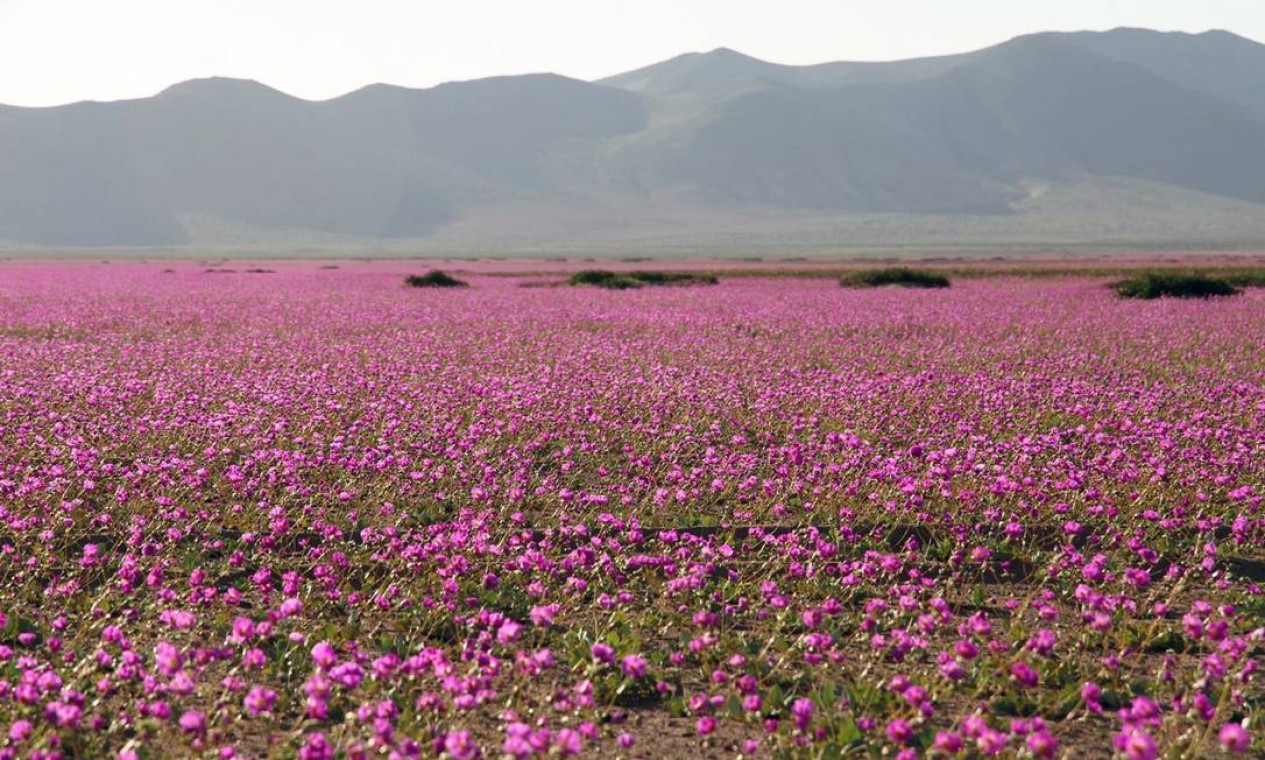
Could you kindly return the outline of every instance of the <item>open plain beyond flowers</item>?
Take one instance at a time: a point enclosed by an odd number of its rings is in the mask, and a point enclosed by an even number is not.
[[[846,290],[832,280],[733,278],[711,287],[626,290],[523,287],[524,278],[475,274],[463,290],[405,289],[400,266],[288,264],[271,271],[208,272],[192,265],[5,265],[0,278],[0,757],[633,757],[836,756],[1201,757],[1262,754],[1265,540],[1265,291],[1210,301],[1120,301],[1095,277],[969,279],[942,291]]]

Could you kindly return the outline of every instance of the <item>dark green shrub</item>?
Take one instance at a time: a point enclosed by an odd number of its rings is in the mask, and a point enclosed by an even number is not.
[[[1164,272],[1142,272],[1110,285],[1123,298],[1153,299],[1165,296],[1183,298],[1202,298],[1233,295],[1242,292],[1226,279],[1195,273]]]
[[[950,286],[950,280],[942,274],[933,271],[912,269],[905,267],[894,267],[881,269],[861,270],[844,275],[839,282],[842,286],[852,288],[867,288],[889,286],[924,288],[945,288]]]
[[[469,283],[455,278],[440,270],[430,270],[426,275],[411,275],[406,278],[406,285],[410,287],[451,288],[467,287]]]
[[[573,273],[567,282],[572,285],[585,285],[603,287],[612,287],[611,282],[622,278],[616,273],[604,270],[584,270]]]
[[[614,272],[602,270],[585,270],[573,274],[568,281],[572,285],[585,285],[613,289],[630,289],[648,286],[689,285],[717,284],[718,280],[715,276],[690,272],[671,272],[649,271]]]
[[[632,278],[649,285],[711,285],[718,284],[719,280],[716,276],[700,273],[684,272],[635,271],[627,274]]]
[[[1243,288],[1250,287],[1265,287],[1265,269],[1252,269],[1224,273],[1223,277],[1226,281],[1235,286]]]

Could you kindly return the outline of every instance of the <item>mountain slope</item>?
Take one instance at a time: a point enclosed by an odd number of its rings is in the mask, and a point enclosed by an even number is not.
[[[219,79],[186,82],[149,99],[40,109],[0,110],[0,176],[7,178],[0,199],[0,237],[43,244],[165,244],[184,241],[178,214],[209,215],[261,227],[290,227],[366,237],[417,237],[454,218],[465,203],[543,188],[538,156],[554,145],[637,128],[643,117],[637,96],[548,74],[450,85],[424,91],[377,87],[325,102],[302,101],[253,82]]]
[[[751,57],[727,48],[721,48],[705,53],[691,53],[629,72],[598,80],[602,84],[650,96],[663,97],[713,88],[719,88],[759,80],[793,87],[822,88],[849,84],[915,81],[934,77],[949,71],[971,55],[967,54],[886,62],[837,62],[800,66],[775,64]]]
[[[1085,187],[1113,187],[1090,195],[1130,213],[1127,188],[1137,188],[1139,209],[1154,209],[1141,195],[1188,200],[1192,212],[1169,214],[1187,226],[1192,243],[1220,234],[1211,219],[1231,219],[1240,236],[1251,207],[1265,212],[1265,46],[1225,33],[1178,35],[1126,29],[1109,32],[1033,34],[972,53],[907,61],[780,66],[724,49],[680,57],[592,84],[548,74],[495,78],[415,90],[378,84],[323,103],[301,100],[254,82],[224,79],[194,80],[145,99],[36,109],[0,108],[0,239],[45,246],[153,246],[228,240],[386,241],[459,239],[477,248],[479,228],[500,246],[515,238],[534,246],[557,245],[573,238],[596,241],[682,234],[696,240],[710,224],[715,241],[729,240],[726,230],[779,229],[798,220],[902,215],[946,219],[946,228],[994,230],[1030,223],[1033,187],[1050,188],[1049,198],[1082,197]],[[1043,216],[1043,235],[1066,224],[1066,239],[1080,239],[1073,214]]]
[[[1105,57],[1131,63],[1191,90],[1222,98],[1260,117],[1265,117],[1265,46],[1225,31],[1215,30],[1199,34],[1159,33],[1143,29],[1118,29],[1108,33],[1052,34]]]
[[[678,129],[672,139],[634,153],[628,166],[651,166],[655,175],[710,200],[856,212],[943,212],[1002,213],[1018,195],[1017,183],[1026,178],[1066,179],[1084,174],[1137,177],[1256,202],[1265,202],[1265,129],[1260,122],[1211,96],[1188,90],[1130,63],[1108,59],[1053,37],[1028,37],[957,60],[941,75],[928,79],[815,88],[769,86],[739,90],[715,103],[708,117]],[[711,85],[697,97],[714,97],[721,85]],[[673,107],[680,108],[681,93],[675,94]]]

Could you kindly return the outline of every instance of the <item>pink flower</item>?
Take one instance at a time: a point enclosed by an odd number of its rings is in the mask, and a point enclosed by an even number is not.
[[[256,670],[264,667],[267,662],[267,657],[263,650],[258,648],[252,648],[245,651],[242,655],[242,663],[247,669]]]
[[[204,713],[194,710],[183,712],[179,720],[180,727],[184,732],[192,734],[201,734],[205,732],[206,728],[206,717]]]
[[[531,742],[532,730],[530,726],[521,722],[512,722],[506,728],[507,737],[502,745],[502,749],[505,754],[517,759],[529,757],[537,751]]]
[[[896,744],[905,744],[912,740],[915,734],[912,728],[906,721],[899,719],[894,719],[887,724],[885,731],[888,740]]]
[[[444,752],[459,760],[468,760],[479,755],[479,748],[468,731],[454,731],[445,735],[442,744]]]
[[[621,663],[622,672],[629,678],[641,678],[645,676],[647,671],[647,663],[645,659],[635,654],[630,654],[622,658]]]
[[[976,741],[977,746],[984,755],[989,756],[1000,753],[1005,747],[1008,741],[1007,735],[999,731],[986,727],[980,731]]]
[[[947,754],[956,754],[961,751],[963,744],[962,738],[957,732],[947,731],[939,731],[936,735],[931,748]]]
[[[183,658],[179,650],[168,642],[162,641],[155,646],[155,662],[160,673],[169,678],[179,671],[183,663]]]
[[[1117,749],[1125,755],[1128,760],[1155,760],[1158,756],[1158,747],[1154,739],[1145,731],[1138,729],[1127,729],[1115,737],[1113,741]]]
[[[517,641],[522,631],[522,627],[519,623],[512,621],[506,621],[497,631],[497,639],[500,644],[507,646]]]
[[[559,605],[555,604],[533,606],[529,612],[529,616],[533,624],[539,627],[547,627],[551,625],[559,609]]]
[[[32,736],[34,730],[34,726],[30,721],[24,720],[16,720],[11,725],[8,734],[11,741],[17,744],[24,742]]]
[[[1240,753],[1247,752],[1251,746],[1251,736],[1239,723],[1227,723],[1221,727],[1218,733],[1218,742],[1227,752]]]
[[[1100,702],[1103,693],[1101,689],[1095,682],[1086,682],[1082,687],[1080,694],[1081,698],[1091,712],[1097,713],[1103,711]]]
[[[255,632],[254,623],[250,618],[242,617],[236,617],[232,624],[232,632],[229,638],[233,643],[241,643],[248,640],[253,637]]]
[[[322,669],[327,669],[338,663],[338,656],[332,645],[325,641],[321,641],[312,647],[311,653],[313,660],[318,667]]]
[[[811,721],[814,712],[815,706],[811,699],[803,698],[799,698],[792,703],[791,712],[795,719],[797,727],[801,730],[805,730]]]
[[[99,546],[95,544],[89,543],[83,546],[82,551],[82,555],[80,561],[80,565],[85,568],[95,567],[101,560]]]
[[[333,760],[335,752],[322,732],[314,732],[307,735],[304,745],[298,752],[299,760]]]
[[[1047,629],[1041,629],[1027,642],[1027,646],[1034,651],[1043,656],[1049,656],[1052,652],[1057,643],[1057,635],[1053,632]]]
[[[955,653],[959,657],[966,660],[973,660],[978,654],[978,647],[972,642],[968,640],[960,640],[954,644]]]
[[[615,658],[615,652],[614,648],[607,644],[599,642],[591,646],[591,655],[597,661],[609,664],[614,662]]]
[[[1042,759],[1053,758],[1057,751],[1059,744],[1056,738],[1045,730],[1038,730],[1028,736],[1026,742],[1027,747],[1034,757]]]
[[[1017,662],[1011,665],[1010,672],[1013,679],[1019,684],[1025,688],[1035,688],[1039,682],[1039,673],[1025,662]]]
[[[245,697],[244,706],[251,715],[256,717],[262,714],[272,712],[277,700],[276,692],[260,686],[253,686]]]
[[[555,737],[555,745],[563,755],[576,755],[581,753],[584,747],[584,741],[582,735],[577,730],[565,728],[558,731]]]
[[[330,679],[348,689],[355,689],[363,681],[364,671],[360,666],[353,662],[346,662],[337,665],[328,671]]]

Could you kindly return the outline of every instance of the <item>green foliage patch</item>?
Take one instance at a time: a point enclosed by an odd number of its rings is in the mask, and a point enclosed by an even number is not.
[[[1143,272],[1110,284],[1120,297],[1149,300],[1164,297],[1191,298],[1203,298],[1236,295],[1242,291],[1226,278],[1199,273],[1165,272]]]
[[[718,284],[719,280],[715,275],[692,272],[639,271],[621,272],[613,272],[605,270],[585,270],[573,274],[568,281],[572,286],[592,286],[615,290],[632,289],[648,286],[658,286],[711,285]]]
[[[846,274],[839,280],[842,286],[850,288],[870,288],[888,286],[895,286],[913,288],[950,288],[950,279],[944,275],[934,271],[914,269],[906,267],[893,267],[880,269],[861,270]]]
[[[434,269],[423,275],[409,275],[405,281],[407,286],[419,288],[453,288],[468,287],[468,283],[458,279],[438,269]]]

